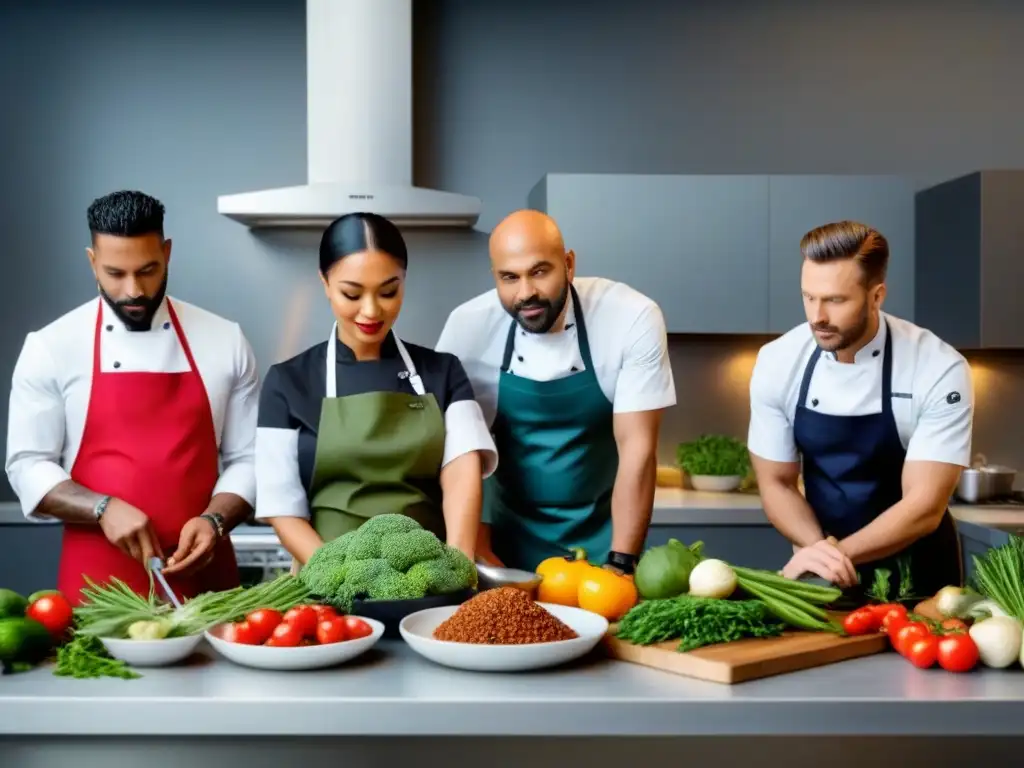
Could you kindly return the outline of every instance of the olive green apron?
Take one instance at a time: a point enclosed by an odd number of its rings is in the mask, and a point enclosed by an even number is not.
[[[325,542],[357,528],[368,518],[380,514],[406,514],[444,541],[446,537],[437,480],[442,465],[445,439],[444,417],[434,395],[427,393],[403,343],[394,335],[394,340],[404,363],[414,394],[391,392],[373,392],[337,397],[336,366],[337,323],[327,346],[326,386],[319,425],[310,493],[310,503],[313,527]]]

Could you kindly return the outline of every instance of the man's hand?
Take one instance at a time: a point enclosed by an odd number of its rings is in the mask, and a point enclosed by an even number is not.
[[[111,499],[99,521],[100,528],[110,542],[146,566],[152,556],[163,558],[163,553],[150,519],[139,509],[119,499]]]
[[[857,573],[851,560],[833,543],[824,539],[798,550],[783,569],[782,576],[791,579],[796,579],[806,573],[812,573],[840,587],[849,587],[857,584]]]
[[[163,570],[164,574],[188,574],[207,566],[212,560],[218,537],[216,530],[209,520],[197,517],[188,521],[182,529],[177,550],[172,554]]]

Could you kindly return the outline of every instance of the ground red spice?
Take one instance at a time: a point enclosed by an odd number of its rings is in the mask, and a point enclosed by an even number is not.
[[[433,636],[437,640],[466,643],[502,645],[529,644],[567,640],[578,638],[576,632],[531,599],[527,593],[514,587],[503,587],[482,592],[461,605],[453,615],[435,629]]]

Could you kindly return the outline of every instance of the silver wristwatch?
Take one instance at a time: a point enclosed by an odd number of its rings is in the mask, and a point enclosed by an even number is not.
[[[107,495],[101,498],[94,506],[93,511],[96,521],[100,520],[112,498],[111,496]]]

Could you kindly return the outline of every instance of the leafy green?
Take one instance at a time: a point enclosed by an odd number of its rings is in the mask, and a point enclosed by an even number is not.
[[[975,568],[974,581],[978,592],[995,603],[1010,616],[1020,621],[1024,621],[1024,539],[1014,534],[1010,534],[1008,542],[998,547],[991,548],[981,557],[973,556]]]
[[[729,436],[709,434],[701,436],[690,442],[680,444],[677,449],[678,464],[690,475],[735,476],[745,477],[750,472],[750,457],[745,443]]]
[[[785,625],[771,616],[765,604],[758,600],[723,600],[693,597],[684,595],[675,598],[644,601],[633,607],[618,624],[616,635],[619,639],[639,645],[645,645],[679,639],[678,652],[685,652],[709,645],[728,642],[750,637],[768,637],[781,635]]]

